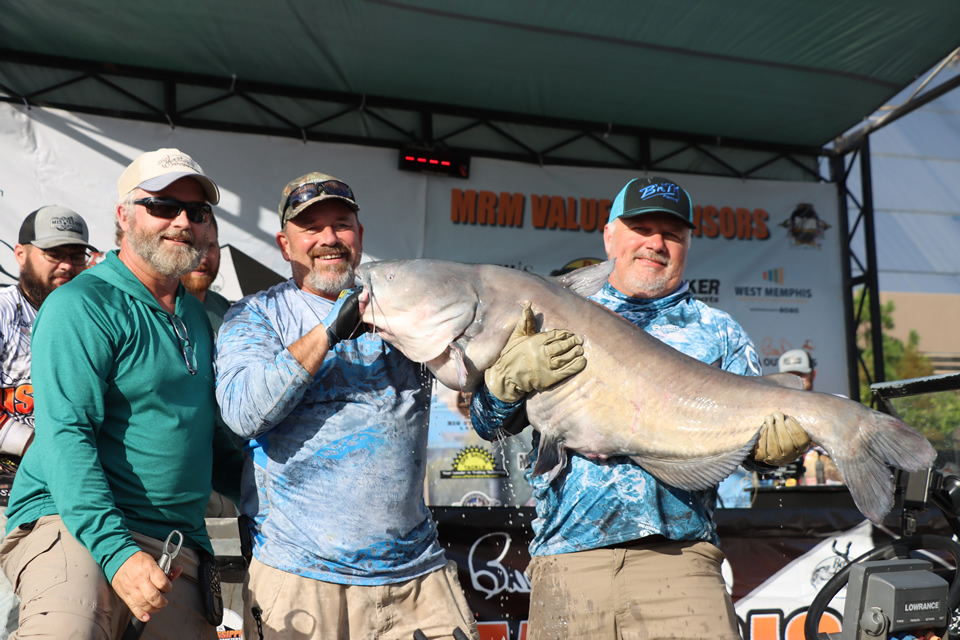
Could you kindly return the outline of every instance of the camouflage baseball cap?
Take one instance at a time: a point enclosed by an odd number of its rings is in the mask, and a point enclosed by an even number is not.
[[[289,221],[311,205],[322,200],[333,199],[341,201],[355,212],[359,210],[354,194],[347,184],[332,176],[317,172],[311,172],[288,183],[283,190],[278,210],[280,216],[281,228]]]

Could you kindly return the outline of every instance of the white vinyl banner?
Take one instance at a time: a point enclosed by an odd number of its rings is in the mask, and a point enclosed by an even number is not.
[[[322,171],[348,182],[357,194],[364,231],[364,252],[368,259],[424,257],[501,264],[544,275],[563,268],[605,258],[601,233],[613,198],[635,172],[535,165],[474,158],[468,180],[398,171],[397,150],[336,144],[306,143],[293,139],[186,129],[2,103],[0,107],[0,236],[0,285],[14,283],[18,271],[12,253],[21,221],[30,211],[49,203],[70,207],[84,216],[91,230],[91,242],[103,251],[113,249],[116,181],[125,166],[142,151],[174,146],[191,155],[220,186],[223,196],[217,209],[221,244],[230,244],[285,277],[290,273],[274,241],[280,226],[276,209],[284,183],[309,171]],[[664,174],[691,193],[697,224],[686,273],[695,296],[734,315],[752,337],[767,373],[775,371],[778,354],[791,348],[806,347],[818,362],[816,389],[847,395],[836,187],[830,184],[781,182]]]

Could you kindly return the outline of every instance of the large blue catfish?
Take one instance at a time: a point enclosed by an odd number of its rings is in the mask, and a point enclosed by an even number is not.
[[[936,453],[924,436],[902,421],[845,398],[794,388],[800,379],[788,373],[758,378],[736,375],[697,361],[665,344],[605,308],[583,297],[599,290],[612,268],[612,262],[591,266],[559,278],[546,278],[504,267],[421,259],[365,263],[357,270],[364,287],[364,321],[375,326],[380,335],[414,361],[425,363],[444,386],[469,391],[482,381],[483,371],[495,362],[522,315],[525,304],[531,304],[540,330],[567,329],[583,337],[588,366],[577,375],[544,391],[527,396],[526,407],[530,424],[542,434],[536,473],[557,473],[566,460],[566,447],[594,458],[625,455],[666,483],[689,491],[716,486],[751,452],[766,416],[778,410],[795,420],[815,442],[824,448],[839,468],[859,509],[872,521],[879,522],[893,506],[893,477],[890,467],[913,471],[930,468]]]

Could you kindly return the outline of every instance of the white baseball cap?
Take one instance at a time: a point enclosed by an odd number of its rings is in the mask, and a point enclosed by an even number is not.
[[[810,373],[815,365],[815,361],[812,359],[807,351],[803,349],[795,349],[787,351],[780,356],[778,362],[778,366],[781,373],[785,372]]]
[[[212,179],[203,174],[201,167],[188,155],[175,148],[165,148],[144,153],[139,156],[124,170],[118,181],[119,198],[121,202],[127,194],[137,188],[152,192],[162,190],[177,180],[186,177],[193,178],[202,186],[209,204],[217,204],[220,198],[219,189]]]

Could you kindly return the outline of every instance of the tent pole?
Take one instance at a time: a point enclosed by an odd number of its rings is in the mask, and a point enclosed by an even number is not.
[[[860,165],[862,200],[861,210],[864,222],[864,237],[866,252],[867,267],[865,275],[865,287],[869,296],[870,325],[873,356],[873,383],[885,382],[882,334],[882,321],[880,311],[878,268],[875,235],[875,224],[873,204],[871,162],[869,136],[864,136],[860,143]]]
[[[851,269],[850,227],[845,168],[845,156],[835,155],[830,157],[831,174],[837,188],[838,206],[838,225],[840,236],[841,268],[841,282],[847,374],[848,396],[855,401],[860,401],[859,380],[858,372],[859,358],[856,337],[857,325],[853,305],[853,287]]]

